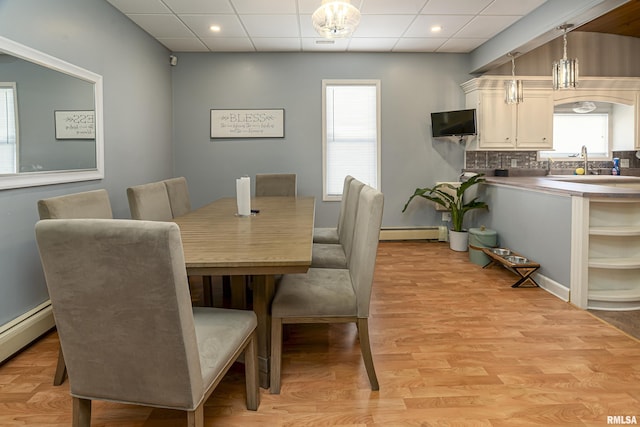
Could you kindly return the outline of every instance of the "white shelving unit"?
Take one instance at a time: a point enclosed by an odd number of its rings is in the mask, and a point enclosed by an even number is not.
[[[588,229],[588,240],[587,282],[588,308],[594,309],[617,310],[629,310],[640,309],[640,200],[632,198],[601,198],[589,200]]]

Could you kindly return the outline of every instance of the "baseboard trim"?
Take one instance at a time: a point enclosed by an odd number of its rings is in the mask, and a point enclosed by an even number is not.
[[[566,302],[570,302],[570,289],[551,279],[538,273],[535,275],[535,279],[539,286],[546,291]]]
[[[47,301],[4,325],[0,326],[0,363],[7,359],[45,333],[55,326],[55,323],[51,306],[51,301]]]
[[[407,228],[399,227],[397,228],[391,227],[380,229],[380,241],[405,240],[435,240],[446,241],[447,232],[445,227],[417,227]]]

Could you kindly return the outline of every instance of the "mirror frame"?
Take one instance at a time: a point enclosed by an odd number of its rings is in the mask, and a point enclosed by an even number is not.
[[[103,80],[102,76],[47,54],[0,36],[0,51],[47,68],[56,71],[69,75],[93,84],[94,88],[95,123],[96,169],[64,170],[40,172],[20,172],[13,174],[0,175],[0,190],[7,189],[47,185],[72,182],[104,179],[104,147],[103,124]]]

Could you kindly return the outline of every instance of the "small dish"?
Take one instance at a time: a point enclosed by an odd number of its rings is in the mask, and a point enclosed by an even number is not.
[[[495,254],[501,256],[506,256],[511,254],[511,252],[509,249],[501,248],[495,248],[491,251]]]
[[[529,262],[529,261],[527,258],[519,256],[512,256],[514,255],[505,257],[506,260],[512,263],[517,264],[523,264]]]

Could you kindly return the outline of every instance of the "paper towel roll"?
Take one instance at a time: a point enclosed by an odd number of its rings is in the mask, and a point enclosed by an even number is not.
[[[243,177],[236,180],[237,206],[237,211],[238,215],[245,216],[250,216],[251,212],[251,205],[250,198],[251,200],[250,189],[250,177]]]

